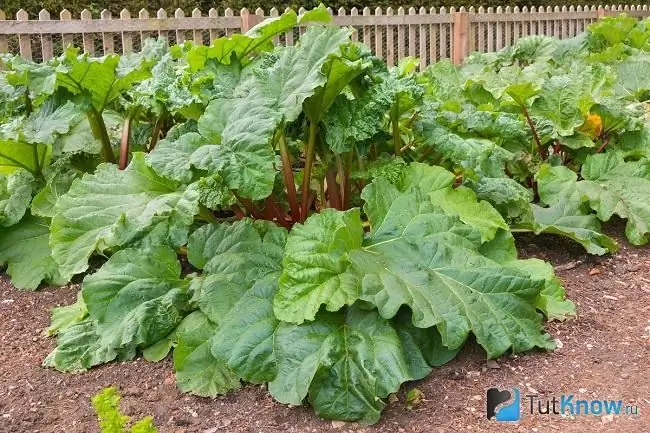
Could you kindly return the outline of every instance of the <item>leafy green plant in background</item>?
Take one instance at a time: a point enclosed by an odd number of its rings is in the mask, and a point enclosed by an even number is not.
[[[142,356],[155,362],[171,353],[179,389],[203,396],[215,396],[240,387],[243,382],[266,383],[275,400],[297,406],[307,400],[321,417],[371,423],[378,421],[385,400],[405,382],[420,379],[455,356],[472,334],[491,359],[509,352],[554,348],[542,318],[561,320],[576,313],[551,265],[538,259],[518,259],[513,232],[551,233],[575,240],[592,253],[614,252],[617,244],[601,232],[600,223],[616,215],[628,219],[628,238],[639,245],[647,240],[649,218],[643,205],[648,168],[643,81],[623,80],[616,70],[644,56],[636,53],[620,64],[596,64],[583,39],[562,42],[531,37],[500,53],[476,55],[460,68],[443,61],[419,73],[412,58],[391,69],[350,37],[351,29],[328,26],[329,15],[323,7],[298,15],[291,11],[258,25],[245,34],[219,38],[209,46],[182,45],[169,48],[152,41],[140,55],[91,59],[72,52],[40,66],[9,57],[0,79],[0,97],[24,115],[2,112],[7,146],[29,170],[7,159],[0,180],[0,257],[17,286],[34,289],[43,281],[60,285],[85,272],[77,303],[55,309],[48,333],[57,336],[57,347],[43,363],[63,371],[81,371],[103,363]],[[87,88],[74,72],[79,64],[105,71],[109,91]],[[295,46],[274,46],[277,35],[310,23]],[[115,164],[109,157],[106,137],[90,124],[102,117]],[[100,267],[87,274],[90,259],[101,256]],[[58,70],[53,82],[43,83],[46,70]],[[75,116],[53,115],[69,109]]]
[[[158,431],[153,423],[153,418],[149,416],[133,423],[128,427],[130,423],[130,417],[122,414],[119,407],[120,397],[117,391],[114,387],[108,387],[101,391],[92,398],[92,404],[97,414],[101,431],[103,433],[155,433]]]

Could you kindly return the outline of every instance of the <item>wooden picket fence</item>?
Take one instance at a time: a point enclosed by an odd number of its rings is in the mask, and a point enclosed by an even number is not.
[[[353,38],[366,44],[379,56],[392,65],[405,56],[417,56],[423,66],[448,57],[458,64],[472,51],[490,52],[512,44],[522,37],[532,35],[546,35],[562,38],[572,37],[584,31],[589,24],[605,16],[623,13],[640,18],[650,16],[650,6],[615,5],[602,7],[593,7],[517,8],[438,8],[399,8],[351,10],[339,9],[335,12],[330,9],[335,25],[355,27]],[[238,14],[230,8],[220,11],[211,8],[206,15],[196,8],[188,15],[178,8],[172,18],[161,8],[153,17],[144,8],[135,16],[125,9],[117,17],[113,17],[110,11],[104,10],[99,17],[93,17],[89,10],[83,10],[77,20],[68,10],[63,10],[55,20],[47,10],[42,10],[36,19],[32,19],[21,9],[12,20],[0,9],[0,53],[7,52],[19,53],[26,59],[46,60],[60,54],[66,46],[74,45],[95,56],[117,52],[128,53],[141,47],[147,37],[164,37],[171,43],[181,43],[190,39],[199,44],[208,43],[218,37],[248,30],[265,18],[280,15],[275,7],[267,15],[261,8],[252,13],[243,8]],[[291,46],[304,29],[300,28],[280,36],[277,42]]]

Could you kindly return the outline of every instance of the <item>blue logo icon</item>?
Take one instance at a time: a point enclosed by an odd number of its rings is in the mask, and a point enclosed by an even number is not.
[[[493,418],[501,422],[514,422],[519,421],[521,417],[520,404],[520,392],[518,388],[513,388],[512,391],[508,390],[500,390],[497,388],[490,388],[487,392],[487,418],[492,419]]]

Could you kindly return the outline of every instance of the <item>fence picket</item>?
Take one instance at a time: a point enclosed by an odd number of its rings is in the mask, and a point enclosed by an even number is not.
[[[405,41],[405,30],[403,24],[398,24],[397,28],[398,36],[398,41],[397,54],[398,52],[397,60],[401,59],[405,57],[406,46]],[[399,7],[398,10],[398,16],[402,16],[406,13],[403,7]],[[403,22],[403,16],[402,18],[401,22]]]
[[[192,31],[192,39],[194,43],[198,45],[203,44],[203,30],[197,29],[196,29]],[[196,8],[195,7],[192,11],[192,18],[194,19],[198,18],[201,18],[202,14],[200,9]]]
[[[114,54],[114,44],[113,33],[107,33],[103,32],[102,35],[103,51],[104,55],[110,54]],[[112,20],[112,15],[110,11],[104,8],[100,14],[100,18],[103,20]]]
[[[374,26],[375,46],[375,55],[379,57],[383,57],[384,32],[385,26],[376,25]],[[382,10],[380,7],[376,7],[374,13],[376,17],[382,16]]]
[[[53,53],[52,34],[41,34],[41,44],[42,60],[49,60],[53,58]],[[50,21],[50,14],[47,10],[43,9],[38,14],[39,21]]]
[[[131,32],[121,32],[122,48],[122,53],[125,54],[131,53],[133,50],[133,41]],[[131,19],[130,13],[127,9],[123,9],[120,12],[120,20],[124,20],[126,21]]]
[[[420,66],[420,70],[422,70],[428,65],[427,58],[427,45],[426,47],[427,41],[427,26],[420,24],[418,29],[419,35],[419,52]],[[426,9],[422,6],[419,10],[419,15],[426,15],[427,13]]]
[[[392,66],[395,64],[394,59],[395,50],[394,41],[394,25],[388,25],[386,29],[386,39],[387,43],[386,45],[387,49],[386,56],[387,65]],[[389,17],[393,16],[394,12],[392,7],[388,7],[385,14]]]
[[[31,39],[29,35],[20,34],[18,35],[19,41],[20,55],[24,58],[30,60],[32,59]],[[25,10],[21,9],[16,13],[16,21],[26,21],[29,19],[28,14]]]

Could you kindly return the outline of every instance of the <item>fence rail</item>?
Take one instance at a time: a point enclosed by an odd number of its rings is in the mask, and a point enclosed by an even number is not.
[[[465,56],[474,51],[493,51],[512,44],[521,37],[532,35],[547,35],[562,38],[572,37],[584,31],[587,25],[603,17],[623,13],[640,18],[650,16],[650,6],[613,5],[602,7],[525,7],[472,8],[416,8],[358,9],[330,11],[335,25],[353,27],[357,30],[353,35],[354,39],[363,42],[391,65],[406,56],[418,56],[423,66],[444,58],[450,58],[459,64]],[[140,48],[144,39],[151,36],[167,38],[171,43],[181,43],[188,39],[198,43],[207,43],[220,36],[246,31],[265,18],[280,15],[275,7],[267,14],[259,7],[255,12],[211,9],[205,14],[197,8],[188,15],[178,8],[171,18],[164,9],[159,9],[153,17],[144,9],[134,16],[127,10],[122,10],[118,17],[113,17],[110,11],[104,10],[95,18],[86,8],[77,19],[64,9],[56,20],[47,10],[42,10],[36,19],[31,19],[24,10],[20,10],[14,19],[8,19],[0,9],[0,52],[20,53],[25,59],[46,60],[61,53],[66,46],[74,45],[91,54],[127,53]],[[279,43],[292,45],[304,29],[295,29],[277,38]]]

